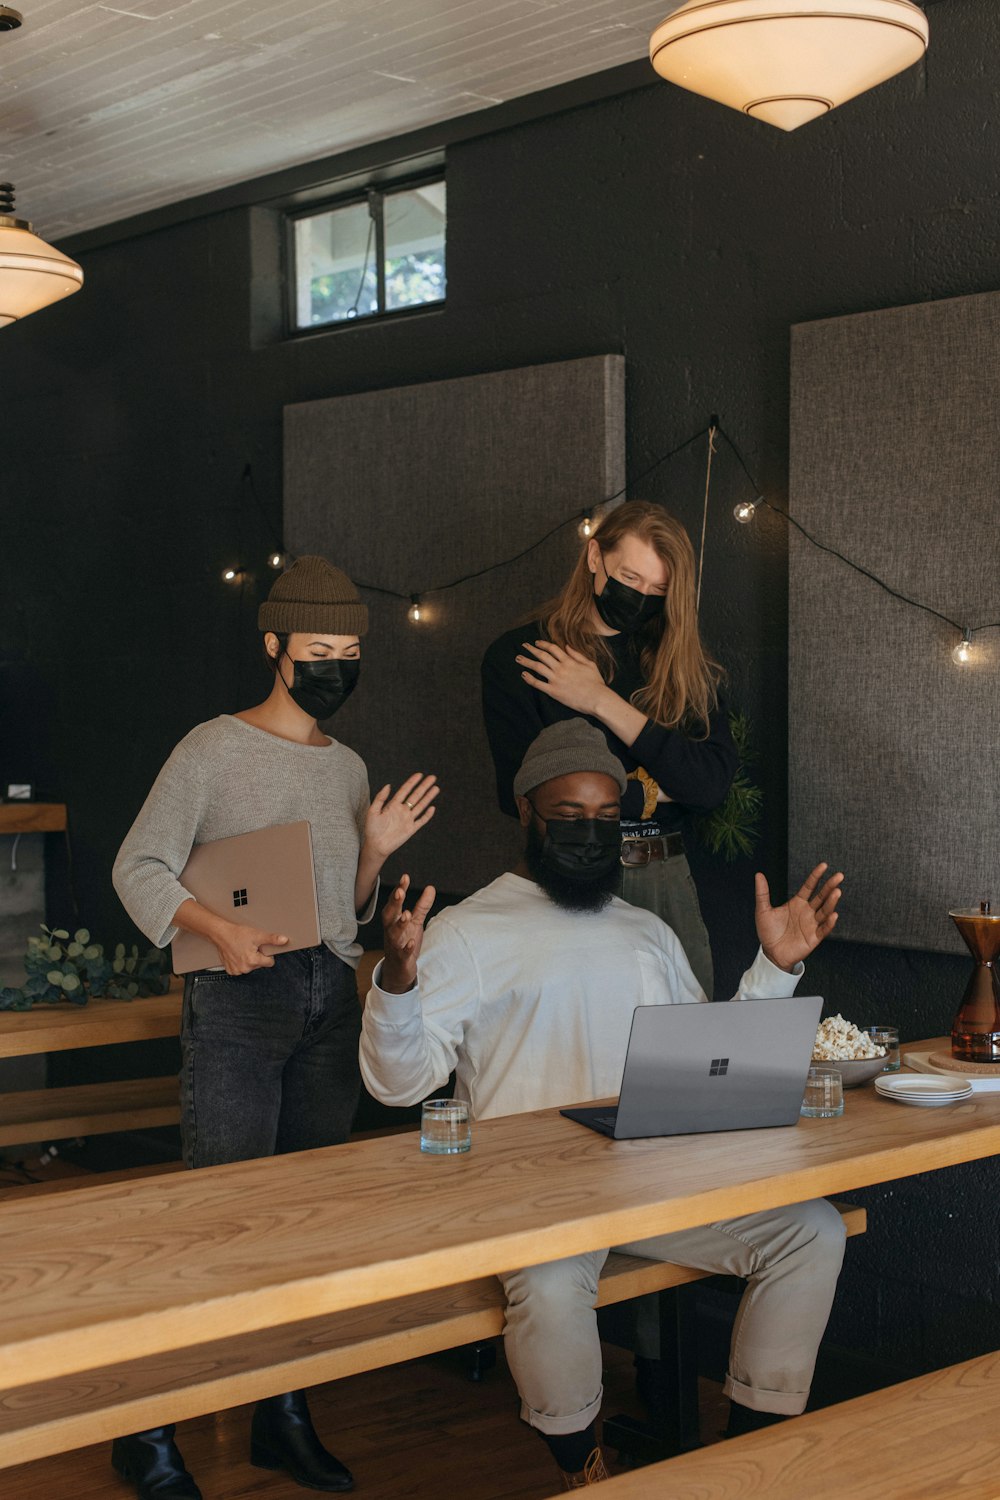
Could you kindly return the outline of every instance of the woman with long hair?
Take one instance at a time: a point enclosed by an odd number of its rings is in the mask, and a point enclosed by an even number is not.
[[[711,952],[680,830],[691,813],[706,813],[723,803],[739,762],[718,688],[724,672],[701,643],[697,619],[694,552],[685,528],[659,505],[633,500],[609,512],[588,541],[562,591],[539,610],[533,621],[502,634],[488,649],[482,667],[484,720],[496,770],[501,810],[516,816],[512,782],[528,745],[545,725],[581,714],[602,730],[630,777],[622,804],[621,897],[658,915],[676,932],[709,999],[714,985]]]
[[[393,794],[387,785],[370,802],[367,770],[358,754],[319,728],[340,708],[358,682],[367,611],[349,577],[320,556],[300,557],[276,580],[257,617],[273,687],[263,703],[198,724],[176,747],[161,771],[120,850],[114,869],[114,886],[137,927],[163,948],[181,931],[207,937],[218,951],[218,966],[186,975],[181,1030],[181,1140],[186,1167],[196,1168],[340,1144],[350,1132],[360,1090],[358,1047],[361,1019],[355,973],[361,953],[357,927],[375,913],[382,863],[433,817],[437,778],[413,774]],[[287,936],[232,921],[193,898],[179,881],[192,846],[302,820],[310,822],[321,941],[315,947],[283,952]],[[337,1493],[354,1487],[350,1470],[323,1446],[312,1425],[305,1392],[295,1391],[258,1401],[251,1425],[250,1461],[313,1489]],[[111,1462],[142,1500],[201,1500],[168,1425],[115,1439]]]

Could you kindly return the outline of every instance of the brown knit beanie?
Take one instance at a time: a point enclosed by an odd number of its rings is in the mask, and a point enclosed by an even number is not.
[[[543,729],[527,748],[521,765],[513,781],[513,791],[516,796],[525,795],[546,781],[577,772],[599,772],[616,781],[621,795],[625,793],[627,782],[623,765],[612,753],[602,732],[578,716],[568,720],[557,721]]]
[[[321,634],[365,635],[368,625],[368,610],[361,600],[357,589],[348,576],[321,556],[308,555],[297,558],[275,581],[265,602],[258,609],[258,628],[263,632],[271,631],[277,634],[314,631]]]

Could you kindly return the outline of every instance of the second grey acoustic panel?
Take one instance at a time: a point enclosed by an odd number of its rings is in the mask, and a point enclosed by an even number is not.
[[[315,401],[285,408],[285,535],[293,553],[321,552],[362,583],[371,614],[358,691],[330,728],[364,756],[374,789],[413,770],[436,771],[443,787],[435,820],[389,866],[452,892],[470,892],[506,868],[521,844],[515,825],[497,811],[492,766],[480,714],[479,661],[488,643],[558,589],[582,546],[573,524],[564,527],[530,555],[440,594],[432,587],[514,556],[562,520],[617,493],[624,484],[624,358],[608,355]],[[422,593],[424,618],[415,626],[406,618],[410,593]],[[376,588],[398,591],[406,600],[384,596]]]
[[[951,661],[960,634],[951,626],[895,597],[790,531],[790,857],[793,876],[821,856],[838,864],[848,875],[838,936],[917,950],[965,951],[946,911],[1000,895],[1000,772],[1000,630],[974,638],[974,660],[963,669]],[[995,420],[1000,382],[1000,294],[992,293],[801,325],[792,329],[791,512],[816,538],[878,575],[896,590],[965,625],[1000,620],[1000,431]]]

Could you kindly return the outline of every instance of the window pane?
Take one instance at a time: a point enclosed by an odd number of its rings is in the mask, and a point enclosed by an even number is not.
[[[385,195],[384,204],[385,258],[385,305],[387,311],[443,300],[445,295],[445,182],[440,181]]]
[[[296,328],[304,328],[377,313],[376,241],[374,221],[370,217],[367,203],[363,202],[294,221],[295,284],[296,292]]]

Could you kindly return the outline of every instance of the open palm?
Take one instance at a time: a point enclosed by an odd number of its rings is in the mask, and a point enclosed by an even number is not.
[[[757,932],[765,955],[780,968],[790,970],[807,957],[831,932],[837,921],[836,907],[840,897],[843,874],[839,872],[818,884],[829,865],[821,863],[813,869],[796,894],[783,905],[777,907],[771,906],[768,882],[762,873],[755,875],[755,911]]]

